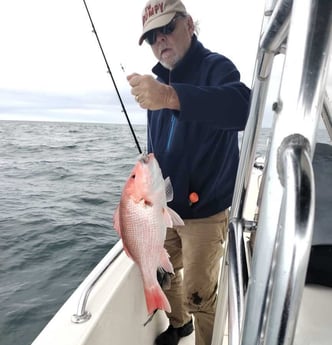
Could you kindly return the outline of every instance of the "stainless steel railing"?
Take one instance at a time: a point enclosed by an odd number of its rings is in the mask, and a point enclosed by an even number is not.
[[[310,146],[308,140],[298,133],[284,139],[279,148],[277,166],[278,174],[284,190],[281,210],[278,225],[276,244],[274,248],[268,295],[270,295],[266,313],[264,342],[271,345],[284,344],[292,345],[295,332],[296,322],[301,302],[312,238],[315,203],[315,195],[314,178],[310,154]]]
[[[332,141],[332,106],[331,106],[329,98],[326,92],[325,93],[324,102],[323,106],[322,117],[326,128],[330,138]]]
[[[224,307],[227,296],[219,294],[215,327],[212,345],[221,345],[223,340],[219,329],[224,330],[227,312],[229,328],[229,345],[252,345],[291,344],[296,324],[299,303],[301,299],[312,230],[314,186],[312,176],[311,160],[315,149],[318,120],[321,113],[330,136],[332,139],[332,118],[330,105],[324,96],[332,39],[332,2],[323,0],[267,0],[265,25],[262,30],[257,56],[248,124],[243,137],[240,161],[229,225],[229,240],[225,243],[229,265],[223,269],[228,273],[229,289],[228,310]],[[284,53],[285,57],[278,98],[273,108],[274,112],[273,134],[267,151],[263,178],[255,247],[251,261],[249,281],[245,278],[244,271],[246,258],[243,249],[243,233],[246,226],[242,216],[245,198],[255,155],[256,145],[262,120],[274,58],[278,53]],[[288,236],[292,236],[291,249],[288,245]],[[281,240],[276,251],[276,239]],[[281,275],[286,269],[289,274]]]
[[[97,282],[110,266],[122,252],[123,248],[122,242],[120,239],[109,252],[101,261],[92,272],[93,274],[85,284],[81,293],[78,303],[76,313],[72,315],[71,319],[73,323],[83,323],[87,321],[91,318],[91,313],[86,309],[89,296],[93,288]]]

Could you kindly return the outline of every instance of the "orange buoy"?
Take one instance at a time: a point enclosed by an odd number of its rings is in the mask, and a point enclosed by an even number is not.
[[[197,203],[199,201],[199,197],[197,193],[195,192],[193,192],[189,194],[189,200],[191,204]]]

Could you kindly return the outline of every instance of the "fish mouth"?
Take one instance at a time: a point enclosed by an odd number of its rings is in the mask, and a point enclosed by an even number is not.
[[[140,158],[139,161],[144,164],[147,164],[149,161],[149,154],[145,153],[143,153]]]

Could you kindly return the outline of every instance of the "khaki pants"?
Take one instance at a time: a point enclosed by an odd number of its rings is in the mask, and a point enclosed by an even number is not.
[[[220,266],[220,260],[223,254],[223,244],[228,224],[228,209],[213,216],[207,218],[184,220],[185,226],[168,229],[165,244],[175,271],[175,275],[172,279],[171,288],[165,292],[172,308],[172,312],[167,314],[173,327],[180,327],[191,320],[191,314],[194,314],[195,324],[195,345],[211,345],[213,327],[216,305],[216,295],[218,283],[218,278]]]

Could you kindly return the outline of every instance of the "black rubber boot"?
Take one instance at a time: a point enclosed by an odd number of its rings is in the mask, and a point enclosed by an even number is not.
[[[179,342],[180,338],[187,336],[193,332],[193,324],[192,320],[188,322],[188,323],[181,327],[177,328],[174,328],[171,324],[167,329],[167,330],[162,333],[157,337],[155,341],[156,345],[177,345]]]

